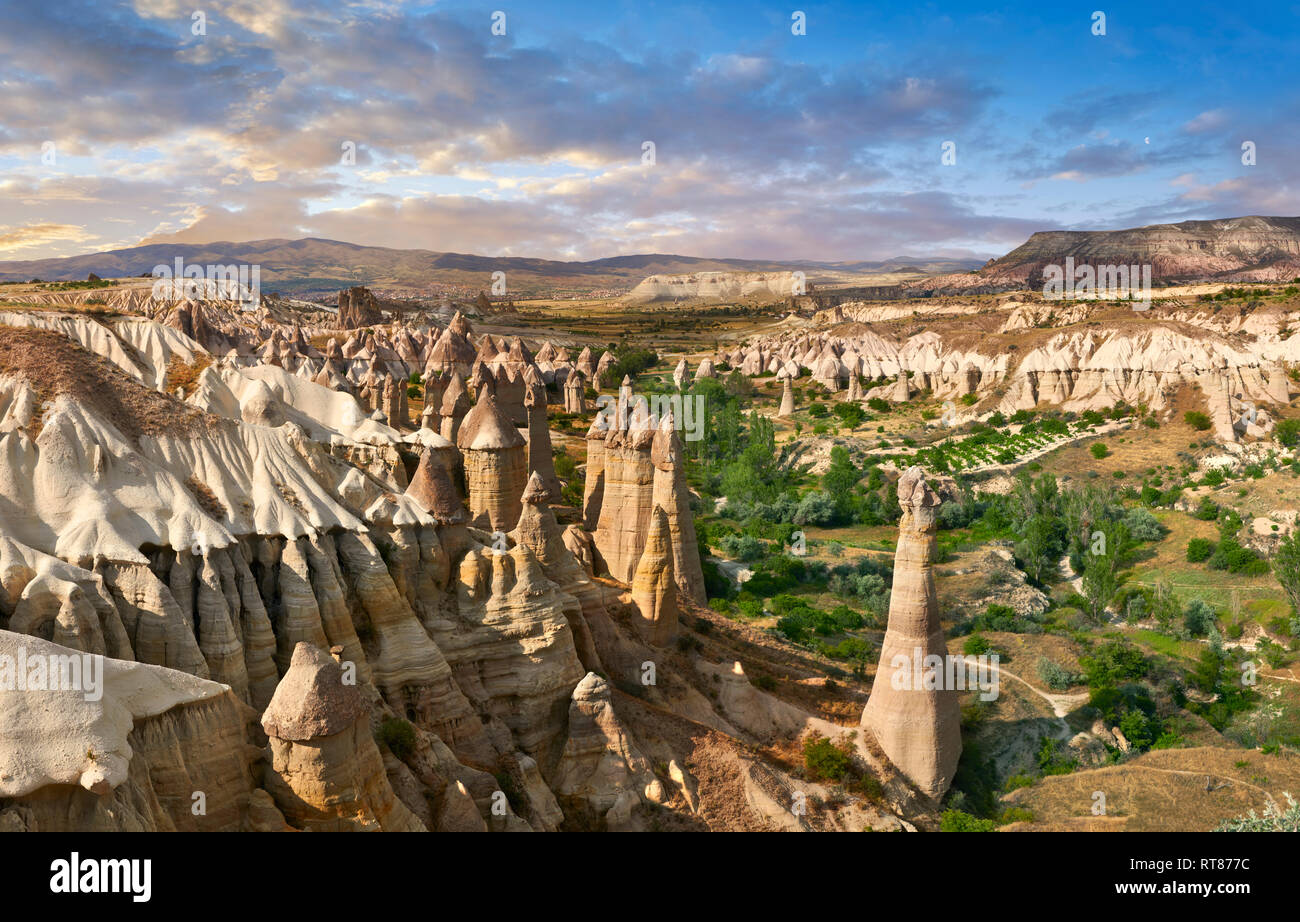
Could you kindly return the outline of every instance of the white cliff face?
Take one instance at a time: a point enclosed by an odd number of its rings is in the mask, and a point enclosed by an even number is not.
[[[1108,408],[1121,401],[1165,412],[1179,388],[1198,388],[1215,422],[1217,437],[1233,442],[1240,436],[1233,426],[1248,405],[1286,404],[1290,397],[1285,365],[1300,359],[1300,339],[1280,335],[1294,319],[1278,312],[1266,317],[1219,319],[1212,313],[1189,309],[1138,314],[1117,327],[1083,321],[1096,310],[1096,305],[1069,303],[1008,305],[998,332],[1012,337],[1038,326],[1059,327],[1058,332],[1028,340],[1000,338],[994,341],[957,326],[944,332],[932,329],[901,337],[896,327],[862,328],[861,322],[817,331],[788,331],[752,342],[726,357],[734,365],[784,368],[789,363],[810,369],[815,379],[831,390],[841,390],[856,374],[867,380],[894,381],[884,393],[887,399],[900,402],[925,389],[937,400],[953,400],[972,394],[981,399],[1000,393],[996,406],[984,405],[983,412],[1055,407],[1070,411]]]
[[[646,303],[655,301],[684,299],[716,301],[745,298],[759,298],[765,300],[781,300],[803,290],[798,287],[800,280],[791,272],[766,272],[754,273],[732,272],[702,272],[685,275],[651,275],[639,282],[626,297],[630,303]]]

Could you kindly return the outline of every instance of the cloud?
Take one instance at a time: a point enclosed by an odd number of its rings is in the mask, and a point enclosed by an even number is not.
[[[785,22],[775,21],[783,42],[735,39],[718,48],[663,32],[631,38],[640,17],[627,12],[616,41],[595,30],[559,38],[513,12],[509,36],[492,36],[485,15],[375,0],[212,0],[204,3],[206,35],[191,31],[193,7],[178,0],[123,0],[119,2],[8,0],[0,13],[0,128],[1,222],[10,228],[63,228],[18,239],[43,255],[67,255],[77,248],[172,240],[193,242],[315,235],[379,245],[534,256],[602,256],[664,248],[706,255],[860,260],[931,250],[996,252],[1062,220],[1058,205],[1078,195],[1076,209],[1097,211],[1098,186],[1140,175],[1153,189],[1142,202],[1120,201],[1111,213],[1133,213],[1162,199],[1171,212],[1268,197],[1203,165],[1233,152],[1225,137],[1248,116],[1226,104],[1171,114],[1167,86],[1128,92],[1100,85],[1033,108],[1029,133],[997,106],[1025,111],[999,84],[994,52],[974,61],[953,49],[938,55],[918,36],[915,48],[893,52],[878,42],[869,55],[790,54]],[[1270,166],[1276,203],[1290,202],[1295,184],[1284,166]],[[1262,158],[1276,158],[1289,140],[1257,132]],[[940,168],[939,145],[957,139],[961,168]],[[675,26],[708,31],[707,17],[683,12]],[[58,142],[58,167],[38,162],[44,140]],[[645,141],[655,144],[655,165],[641,163]],[[355,165],[340,162],[348,142],[356,147]],[[1175,174],[1195,174],[1183,187],[1167,185]],[[1170,125],[1151,146],[1135,140]]]
[[[53,242],[62,242],[83,243],[95,239],[94,235],[87,233],[82,227],[66,224],[40,224],[18,228],[0,227],[0,252],[14,259],[30,251],[36,251]]]

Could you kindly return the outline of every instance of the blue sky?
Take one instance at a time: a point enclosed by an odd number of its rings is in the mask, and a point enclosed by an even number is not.
[[[590,258],[649,251],[714,256],[851,260],[907,255],[998,255],[1040,229],[1121,227],[1198,218],[1300,213],[1300,10],[1297,4],[1104,3],[1062,4],[681,4],[660,2],[429,4],[255,0],[204,2],[206,33],[192,34],[193,3],[171,0],[107,3],[6,1],[0,20],[0,259],[30,259],[150,243],[317,236],[375,245],[559,258]],[[806,13],[806,35],[791,34],[792,11]],[[491,33],[496,10],[505,12],[505,36]],[[339,162],[347,142],[356,146],[356,165]],[[955,144],[955,164],[940,161],[944,142]],[[1255,165],[1241,162],[1245,141],[1255,144]],[[1105,35],[1093,34],[1095,10],[1105,13]],[[645,140],[655,143],[654,164],[641,160]]]

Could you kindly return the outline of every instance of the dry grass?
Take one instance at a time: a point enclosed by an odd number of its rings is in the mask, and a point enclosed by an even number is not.
[[[1288,753],[1266,755],[1259,751],[1202,747],[1153,751],[1120,765],[1046,777],[1031,787],[1011,792],[1003,802],[1029,808],[1034,812],[1035,822],[1011,825],[1007,830],[1051,831],[1093,829],[1120,831],[1209,831],[1225,819],[1263,809],[1269,796],[1284,805],[1283,793],[1300,793],[1300,756]],[[1094,817],[1092,810],[1095,791],[1105,793],[1107,817]]]
[[[212,362],[211,356],[200,352],[192,363],[185,363],[178,357],[173,357],[168,366],[165,378],[164,389],[171,393],[175,392],[178,387],[182,389],[183,394],[187,397],[192,394],[197,385],[197,380],[202,373]]]
[[[207,485],[198,480],[195,476],[191,475],[184,482],[186,487],[195,498],[202,509],[209,515],[219,521],[223,521],[227,514],[227,509]]]

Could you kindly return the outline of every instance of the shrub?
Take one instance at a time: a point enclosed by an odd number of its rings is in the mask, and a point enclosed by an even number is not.
[[[1274,803],[1270,803],[1265,806],[1263,816],[1258,816],[1253,809],[1247,815],[1225,820],[1216,827],[1215,832],[1251,832],[1274,831],[1300,832],[1300,805],[1289,793],[1283,792],[1289,804],[1287,811],[1283,811]]]
[[[1101,442],[1096,442],[1091,445],[1089,450],[1094,458],[1100,460],[1108,456],[1109,450],[1107,446]]]
[[[1203,497],[1194,513],[1194,517],[1200,520],[1207,521],[1213,521],[1217,519],[1220,511],[1220,506],[1208,497]]]
[[[844,742],[837,744],[819,734],[813,733],[804,741],[803,748],[805,769],[813,780],[823,780],[840,781],[847,775],[852,764],[848,744]]]
[[[1300,419],[1284,419],[1277,422],[1274,432],[1275,437],[1280,444],[1289,447],[1295,446],[1300,440]]]
[[[833,413],[841,419],[845,425],[853,428],[861,424],[866,418],[865,412],[858,403],[840,402],[833,407]]]
[[[835,520],[837,510],[835,501],[829,494],[821,491],[814,491],[805,495],[801,500],[793,516],[793,523],[797,525],[829,525]]]
[[[1218,544],[1208,561],[1208,566],[1212,569],[1247,575],[1262,575],[1270,571],[1268,562],[1260,557],[1256,552],[1244,547],[1235,539],[1226,538]]]
[[[1188,541],[1186,551],[1186,561],[1195,563],[1203,562],[1209,559],[1215,551],[1215,543],[1205,538],[1193,538]]]
[[[376,737],[379,742],[387,747],[397,759],[404,760],[414,752],[416,744],[416,734],[413,725],[404,719],[396,718],[386,718],[377,730]]]
[[[1124,524],[1132,538],[1141,541],[1157,541],[1163,536],[1163,529],[1152,513],[1145,509],[1139,508],[1133,508],[1128,511],[1124,518]]]
[[[1040,657],[1037,664],[1037,672],[1041,680],[1053,691],[1063,691],[1071,687],[1075,681],[1075,677],[1065,669],[1046,657]]]
[[[1184,414],[1184,422],[1197,431],[1206,431],[1211,428],[1212,422],[1210,418],[1206,413],[1198,411],[1189,411]]]
[[[1193,599],[1187,605],[1183,612],[1184,626],[1188,633],[1195,637],[1205,636],[1214,625],[1217,619],[1214,609],[1201,599]]]
[[[993,820],[981,819],[963,811],[950,809],[942,812],[940,828],[942,832],[993,832],[997,826]]]
[[[981,655],[986,653],[990,650],[991,646],[988,640],[979,634],[973,634],[964,642],[963,649],[963,653],[967,655]]]

